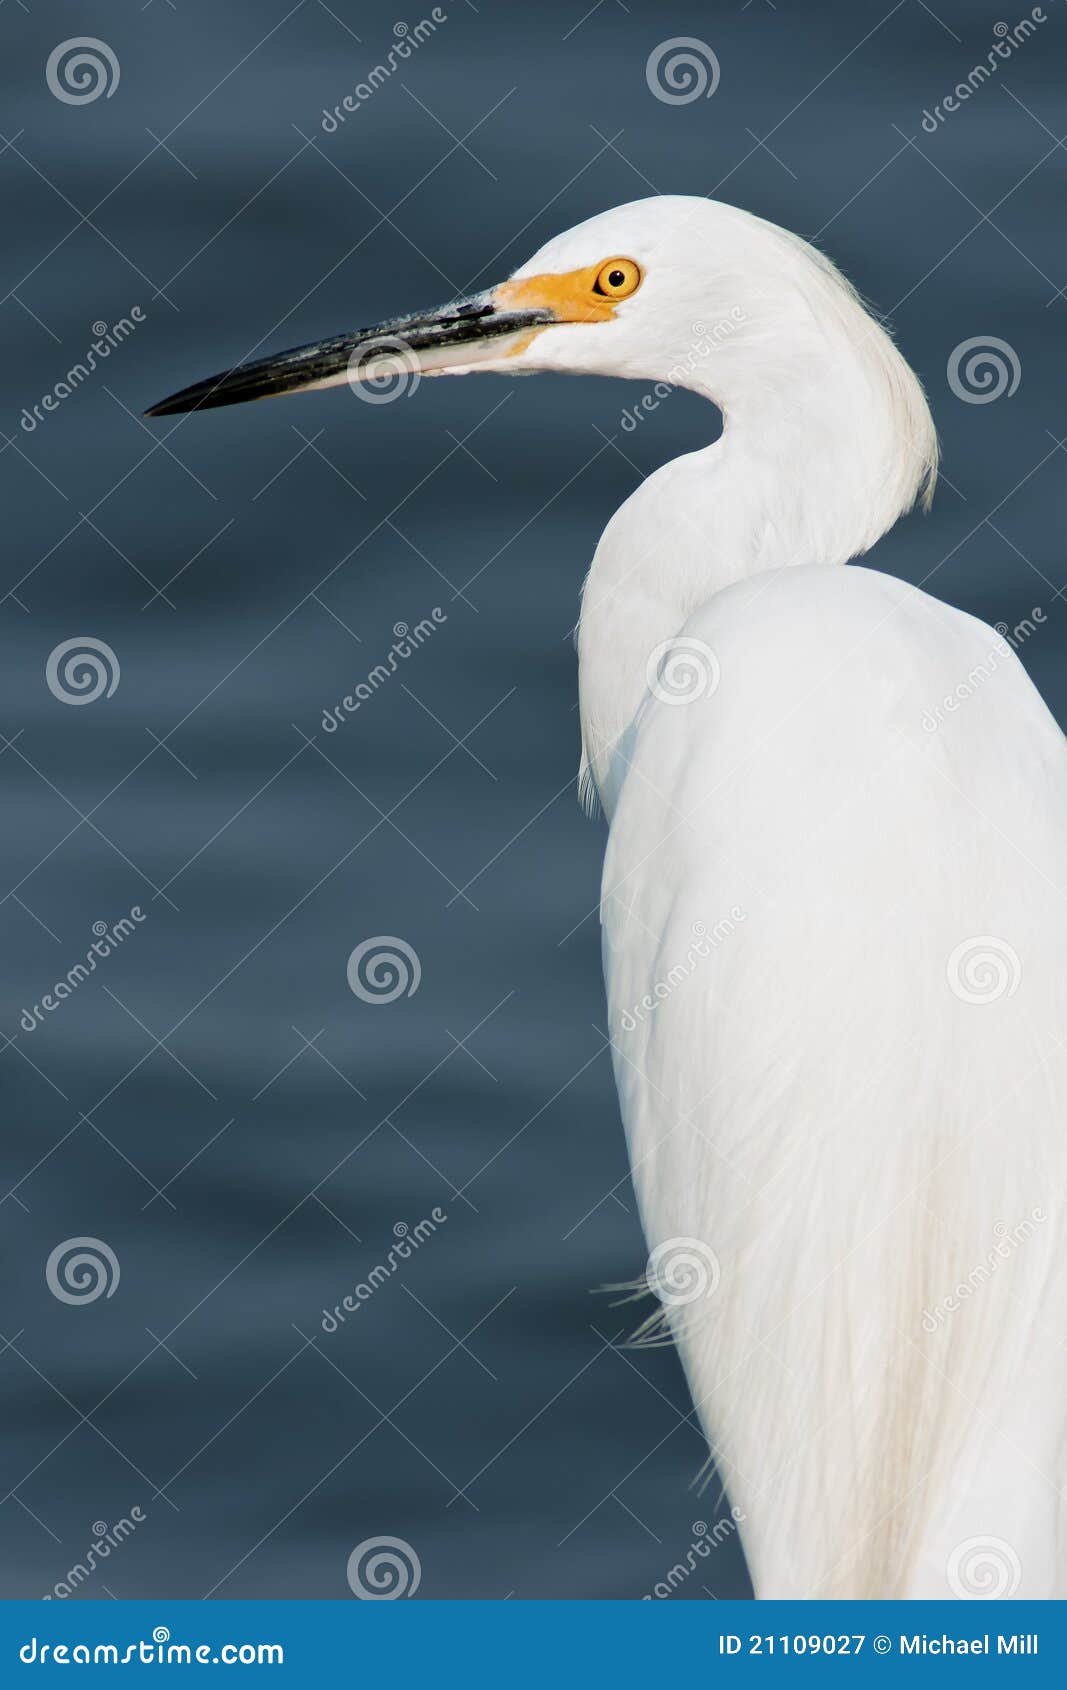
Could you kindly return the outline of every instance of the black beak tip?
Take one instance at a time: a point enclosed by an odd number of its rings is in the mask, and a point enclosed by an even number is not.
[[[412,355],[428,348],[460,348],[475,340],[543,327],[557,319],[548,307],[500,313],[481,295],[429,313],[383,323],[374,328],[319,341],[239,365],[177,392],[150,406],[143,414],[150,419],[232,405],[288,393],[336,385],[352,377],[353,360],[357,355],[370,361],[377,353],[392,354],[399,345]]]
[[[163,417],[188,412],[201,407],[206,396],[187,396],[179,392],[157,402],[146,409],[143,414],[147,418]]]

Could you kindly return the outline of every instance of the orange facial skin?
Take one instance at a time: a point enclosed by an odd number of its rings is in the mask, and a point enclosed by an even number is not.
[[[493,303],[502,310],[545,308],[552,310],[559,323],[593,323],[611,320],[615,315],[615,305],[636,290],[642,278],[639,268],[631,259],[601,261],[582,269],[560,274],[548,273],[506,282],[494,290]],[[625,284],[614,294],[597,289],[604,277],[616,267],[625,274]]]

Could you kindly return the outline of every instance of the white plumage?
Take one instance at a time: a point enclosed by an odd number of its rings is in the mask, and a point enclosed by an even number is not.
[[[864,552],[923,489],[935,463],[934,431],[915,378],[842,280],[809,249],[733,209],[658,203],[622,215],[687,220],[686,245],[699,237],[705,315],[742,306],[743,326],[702,362],[693,384],[724,408],[723,440],[650,477],[608,526],[586,586],[579,645],[587,756],[611,822],[602,893],[603,944],[617,1079],[646,1236],[665,1264],[667,1298],[694,1397],[734,1505],[758,1596],[1067,1595],[1062,1529],[1067,1388],[1061,1258],[1065,1185],[1064,904],[1059,884],[1067,838],[1067,763],[1063,737],[1006,642],[990,628],[887,576],[841,563]],[[649,309],[656,253],[669,250],[670,234],[615,239],[592,224],[592,245],[648,252]],[[700,1297],[701,1262],[672,1287],[669,1261],[687,1262],[689,1239],[714,1251],[714,1281]]]
[[[983,624],[892,578],[854,564],[934,484],[937,438],[919,382],[839,272],[803,241],[737,209],[700,200],[661,197],[606,212],[551,242],[501,287],[435,314],[385,326],[424,374],[535,369],[599,373],[691,386],[724,411],[722,439],[650,476],[607,526],[585,587],[579,636],[584,788],[599,795],[610,824],[602,897],[603,946],[617,1084],[652,1267],[761,1597],[1067,1596],[1067,1293],[1060,1267],[1065,1242],[1064,849],[1067,842],[1066,743],[1007,642]],[[371,380],[386,343],[381,330],[318,346],[199,384],[162,411],[349,379]]]
[[[713,1249],[721,1273],[712,1293],[675,1309],[682,1360],[732,1501],[745,1512],[745,1550],[759,1596],[951,1596],[954,1549],[985,1539],[1003,1592],[1038,1597],[1063,1593],[1059,1538],[1065,1405],[1061,1194],[1064,1186],[1063,905],[1056,887],[1067,823],[1062,736],[1014,658],[935,736],[923,729],[924,712],[1002,643],[992,631],[902,584],[863,568],[777,569],[720,591],[686,621],[683,639],[705,641],[722,667],[717,691],[682,707],[652,700],[640,712],[613,816],[603,886],[604,953],[619,1091],[649,1244],[696,1239]],[[712,935],[733,909],[744,913],[660,998],[655,989],[688,954],[697,927]],[[652,987],[655,1009],[632,1013]]]

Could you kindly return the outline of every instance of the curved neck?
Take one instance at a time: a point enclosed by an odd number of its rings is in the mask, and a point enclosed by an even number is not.
[[[578,636],[583,744],[582,783],[595,786],[610,816],[625,769],[622,739],[646,695],[649,653],[681,632],[692,612],[721,589],[749,575],[782,566],[843,563],[868,551],[931,482],[936,467],[936,438],[920,385],[883,330],[858,307],[850,331],[803,347],[775,370],[724,370],[720,398],[695,380],[692,385],[721,404],[725,417],[724,435],[713,446],[675,460],[648,478],[614,516],[600,541],[585,585]]]

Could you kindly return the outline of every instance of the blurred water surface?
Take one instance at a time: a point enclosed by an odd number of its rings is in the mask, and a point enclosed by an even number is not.
[[[413,1547],[427,1597],[641,1596],[689,1557],[675,1600],[745,1594],[744,1565],[732,1533],[706,1558],[690,1549],[727,1509],[717,1487],[690,1489],[705,1456],[675,1356],[618,1347],[639,1316],[596,1289],[641,1274],[644,1260],[604,1042],[596,908],[603,832],[573,800],[578,744],[573,628],[579,585],[601,528],[640,476],[719,427],[698,400],[677,394],[631,432],[619,420],[643,390],[612,382],[425,382],[414,396],[377,409],[337,392],[144,426],[144,405],[245,355],[356,326],[499,279],[553,233],[603,208],[653,192],[717,193],[821,242],[883,310],[928,386],[947,454],[934,514],[902,525],[873,560],[996,623],[1045,612],[1021,656],[1063,714],[1064,173],[1063,6],[933,135],[921,119],[988,51],[1001,14],[984,0],[779,6],[556,0],[533,7],[458,0],[397,71],[330,134],[321,120],[404,36],[392,4],[161,2],[99,17],[67,4],[0,12],[4,303],[3,901],[0,1000],[4,1045],[2,1594],[44,1596],[84,1556],[99,1529],[142,1511],[136,1532],[76,1589],[81,1597],[350,1597],[345,1563],[362,1540],[390,1534]],[[73,105],[49,91],[44,66],[56,44],[100,29],[122,68],[112,95]],[[722,69],[715,97],[670,106],[649,91],[648,54],[675,35],[704,40]],[[113,696],[71,708],[45,685],[48,654],[79,635],[107,643],[122,669]],[[402,938],[422,965],[416,994],[369,1005],[348,988],[349,952],[375,934]],[[86,1236],[106,1242],[121,1267],[115,1294],[74,1306],[51,1294],[44,1267],[55,1245]],[[954,347],[975,335],[1005,340],[1022,370],[1017,392],[984,405],[959,399],[945,376]],[[144,919],[67,999],[27,1031],[22,1016],[136,905]],[[438,607],[435,631],[331,734],[321,718]],[[144,320],[32,430],[22,419],[133,306]],[[320,1321],[435,1209],[447,1216],[334,1332]]]

